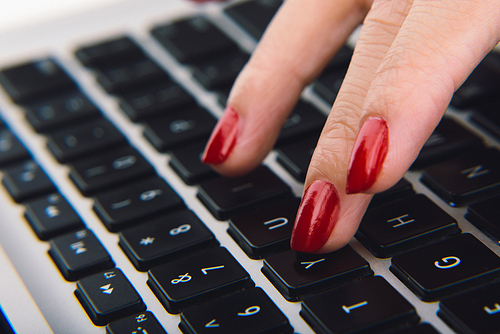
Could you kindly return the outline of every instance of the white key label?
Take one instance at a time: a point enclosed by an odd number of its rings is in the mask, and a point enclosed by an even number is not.
[[[442,263],[439,261],[435,261],[434,264],[437,268],[442,269],[449,269],[458,266],[461,262],[461,260],[457,257],[453,256],[449,256],[441,259]]]

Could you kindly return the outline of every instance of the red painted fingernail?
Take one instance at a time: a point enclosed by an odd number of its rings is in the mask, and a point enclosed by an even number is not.
[[[209,140],[202,157],[202,162],[208,164],[213,164],[215,165],[223,163],[228,157],[235,145],[238,133],[239,123],[239,117],[236,111],[232,108],[228,106],[215,127]]]
[[[388,146],[388,128],[385,120],[379,117],[371,117],[364,122],[358,134],[352,154],[347,177],[346,191],[348,194],[359,193],[368,190],[375,182],[387,154]]]
[[[313,252],[319,250],[326,242],[329,238],[332,230],[337,222],[340,208],[339,201],[339,195],[334,185],[324,181],[315,181],[307,188],[305,192],[297,214],[291,238],[291,249],[302,252]]]

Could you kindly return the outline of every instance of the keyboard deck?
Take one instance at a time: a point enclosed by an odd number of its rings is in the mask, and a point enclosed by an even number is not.
[[[375,196],[351,244],[334,253],[315,255],[291,252],[289,240],[311,154],[349,64],[353,43],[348,43],[308,88],[286,122],[274,149],[258,169],[240,178],[223,178],[199,161],[201,152],[222,110],[231,86],[282,1],[258,0],[198,6],[179,1],[168,5],[149,0],[143,13],[130,3],[123,13],[136,18],[127,24],[116,13],[86,32],[74,27],[71,34],[60,30],[65,24],[48,25],[48,30],[62,35],[20,58],[15,53],[0,60],[1,109],[0,143],[1,197],[0,244],[54,333],[359,333],[387,332],[410,333],[494,332],[500,326],[500,228],[498,221],[500,198],[500,119],[494,110],[500,108],[500,54],[490,53],[455,95],[448,111],[406,176],[395,187]],[[5,301],[5,288],[0,289],[0,306],[16,328],[32,332],[27,314],[15,312],[18,308]],[[112,11],[111,7],[96,14],[97,19]]]

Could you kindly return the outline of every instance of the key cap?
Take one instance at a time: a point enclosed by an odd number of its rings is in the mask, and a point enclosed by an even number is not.
[[[313,84],[313,91],[326,102],[332,105],[335,100],[342,83],[347,71],[347,66],[342,67],[337,67],[333,70],[327,71],[319,76],[317,80]]]
[[[352,58],[353,52],[354,50],[348,45],[343,45],[328,64],[327,65],[324,71],[325,73],[333,70],[337,68],[344,68],[349,65],[350,62]]]
[[[97,75],[97,79],[101,86],[109,93],[115,93],[124,92],[133,89],[143,87],[144,85],[162,81],[168,79],[168,75],[156,63],[151,60],[146,58],[146,59],[135,60],[134,62],[121,62],[110,67],[107,67],[95,70]]]
[[[260,259],[277,253],[286,251],[290,249],[290,239],[293,226],[300,201],[298,198],[292,198],[268,207],[252,211],[248,213],[231,218],[229,222],[229,226],[227,231],[231,236],[251,259]]]
[[[247,62],[249,58],[248,54],[236,49],[236,50],[214,57],[205,60],[201,60],[190,66],[191,70],[192,70],[194,79],[198,81],[206,90],[211,90],[221,86],[232,84],[243,67]]]
[[[483,201],[477,202],[469,206],[467,213],[464,217],[468,220],[492,239],[500,244],[500,223],[498,219],[500,212],[500,196],[497,196]]]
[[[135,122],[166,111],[174,110],[177,108],[194,103],[194,98],[178,84],[170,80],[165,80],[152,86],[148,85],[147,87],[136,89],[119,95],[121,108],[130,119]]]
[[[179,327],[185,334],[218,333],[237,333],[241,334],[262,333],[276,333],[289,334],[293,333],[293,329],[290,325],[288,320],[261,288],[252,288],[217,300],[210,303],[185,309],[181,315],[181,320]]]
[[[433,327],[429,324],[427,323],[422,323],[418,325],[417,326],[411,327],[393,332],[390,333],[399,334],[438,334],[439,332]]]
[[[70,164],[71,169],[69,175],[72,180],[83,194],[87,196],[89,195],[129,181],[136,180],[140,178],[154,173],[154,169],[136,149],[126,145],[105,152],[77,160]]]
[[[4,175],[2,181],[3,184],[9,193],[16,202],[21,202],[34,197],[55,191],[55,188],[52,182],[38,164],[32,160],[28,160],[24,162],[7,168],[3,171]]]
[[[153,313],[147,311],[142,313],[137,314],[118,320],[109,323],[106,327],[106,334],[119,334],[123,333],[144,334],[167,334],[161,325],[156,318]]]
[[[500,56],[495,52],[490,52],[476,68],[462,85],[455,93],[451,101],[451,105],[457,108],[464,109],[475,107],[491,99],[497,99],[500,92]]]
[[[208,138],[205,138],[187,145],[171,149],[169,152],[171,156],[169,162],[169,164],[187,185],[193,185],[202,181],[216,176],[217,174],[210,166],[202,163],[201,161],[201,157],[204,151]]]
[[[500,103],[498,99],[493,99],[490,103],[482,104],[475,109],[471,116],[471,120],[478,124],[498,138],[500,138],[500,118],[498,114],[498,111],[500,107]]]
[[[153,37],[164,47],[181,63],[192,63],[201,59],[206,59],[214,55],[227,53],[231,50],[236,48],[236,44],[228,37],[205,18],[199,16],[174,22],[170,24],[154,28],[152,32]]]
[[[184,206],[182,199],[177,194],[164,180],[158,177],[151,177],[144,180],[125,185],[99,194],[94,197],[94,210],[107,228],[113,232],[117,231],[135,223],[140,219],[142,220],[151,218],[167,211],[173,211]]]
[[[393,257],[390,269],[405,285],[424,301],[434,301],[458,292],[464,291],[495,280],[500,277],[500,258],[474,237],[469,234],[463,234],[458,236]]]
[[[180,108],[175,111],[149,118],[144,121],[145,127],[144,135],[155,147],[158,151],[165,151],[174,147],[186,144],[207,137],[211,134],[212,130],[216,123],[216,119],[205,109],[197,105],[193,105],[185,108]]]
[[[355,237],[376,256],[383,258],[392,256],[421,246],[442,239],[461,233],[456,220],[444,211],[427,197],[425,195],[419,194],[389,203],[389,204],[370,209],[365,214]]]
[[[370,203],[370,208],[386,204],[392,201],[395,201],[415,194],[413,187],[413,185],[404,178],[403,178],[392,187],[380,193],[375,194]]]
[[[459,154],[465,153],[469,151],[480,149],[482,146],[481,140],[476,136],[454,121],[449,118],[443,118],[430,137],[424,145],[417,158],[410,168],[415,169],[420,169],[431,164],[446,160]]]
[[[310,104],[302,101],[299,102],[285,122],[283,126],[277,141],[278,145],[292,140],[295,141],[299,137],[311,133],[319,135],[320,132],[324,125],[326,120],[326,116],[320,112],[319,112],[317,108]]]
[[[26,208],[25,213],[25,217],[40,240],[47,240],[55,236],[74,230],[81,229],[85,227],[81,219],[70,204],[66,200],[66,199],[57,193],[55,193],[29,201],[24,203]]]
[[[222,177],[218,177],[201,182],[198,189],[197,196],[201,201],[214,216],[217,220],[225,220],[237,214],[243,213],[260,206],[270,204],[275,201],[285,198],[290,195],[290,188],[280,179],[266,166],[260,166],[252,172],[243,176],[231,178]]]
[[[66,93],[55,95],[40,101],[33,102],[25,106],[26,118],[37,132],[51,131],[64,125],[67,125],[83,119],[89,119],[99,114],[99,111],[96,107],[87,97],[77,90],[74,90]]]
[[[232,256],[225,248],[218,247],[207,251],[200,252],[188,257],[149,269],[147,283],[168,312],[175,314],[188,307],[207,302],[230,293],[255,286],[247,272]]]
[[[48,140],[47,144],[49,149],[59,162],[63,163],[81,157],[85,155],[116,146],[125,142],[125,138],[110,122],[103,118],[99,118],[92,121],[70,127],[48,134]]]
[[[4,88],[13,101],[17,103],[24,102],[38,98],[53,93],[57,93],[74,87],[74,83],[54,59],[47,58],[43,59],[35,60],[26,63],[18,64],[0,71],[0,83]]]
[[[255,39],[259,40],[271,20],[282,3],[282,0],[259,0],[255,1],[251,1],[234,5],[227,8],[224,12],[228,15],[235,21]]]
[[[310,162],[319,137],[317,134],[312,134],[296,140],[280,145],[276,148],[277,156],[277,162],[282,166],[299,182],[304,182],[309,165]]]
[[[70,233],[51,239],[50,244],[49,254],[59,269],[66,280],[71,281],[75,281],[81,278],[95,273],[100,271],[114,267],[114,262],[100,242],[90,230],[84,229]]]
[[[22,143],[12,133],[9,129],[5,128],[0,128],[0,166],[4,166],[23,160],[28,159],[30,156],[28,152]]]
[[[459,206],[493,196],[500,192],[500,152],[495,149],[489,149],[474,152],[430,166],[424,169],[421,180],[424,184],[452,206]]]
[[[370,268],[368,262],[356,253],[349,245],[337,251],[326,254],[309,254],[296,252],[291,250],[283,253],[272,255],[264,259],[262,271],[281,294],[289,301],[298,301],[308,294],[317,293],[364,277],[373,275],[373,271]]]
[[[300,314],[316,333],[380,333],[411,326],[419,322],[419,317],[411,304],[405,299],[388,283],[381,276],[375,276],[308,298],[302,302],[302,308]]]
[[[93,44],[83,46],[74,52],[76,56],[85,66],[104,67],[110,64],[115,63],[117,59],[130,61],[144,57],[144,54],[140,48],[127,36],[119,36],[109,40],[103,41]]]
[[[134,227],[123,230],[119,234],[120,239],[119,244],[138,271],[146,271],[152,267],[162,263],[182,257],[211,246],[218,246],[218,243],[211,231],[203,224],[195,214],[187,210],[184,210],[162,216]]]
[[[438,316],[444,320],[447,324],[457,332],[462,333],[494,333],[498,330],[500,323],[500,283],[496,283],[456,296],[447,298],[441,301]]]
[[[76,285],[75,294],[90,318],[95,325],[99,326],[103,326],[114,320],[122,318],[138,312],[145,311],[146,308],[139,295],[120,269],[116,269],[107,270],[79,280]]]

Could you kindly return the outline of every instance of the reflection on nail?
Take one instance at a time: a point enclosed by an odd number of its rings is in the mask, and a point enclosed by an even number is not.
[[[208,164],[213,164],[215,165],[223,163],[228,157],[235,145],[238,133],[239,123],[239,117],[236,111],[232,107],[227,107],[223,115],[219,120],[213,131],[211,136],[205,149],[205,151],[202,157],[202,162]]]
[[[291,239],[291,249],[302,252],[313,252],[319,250],[327,241],[338,219],[340,209],[339,196],[338,192],[333,184],[323,181],[314,181],[306,190],[298,211]]]
[[[379,117],[371,117],[364,122],[358,134],[352,154],[347,177],[346,190],[347,194],[359,193],[368,190],[375,182],[387,154],[388,146],[388,128],[385,120]]]

